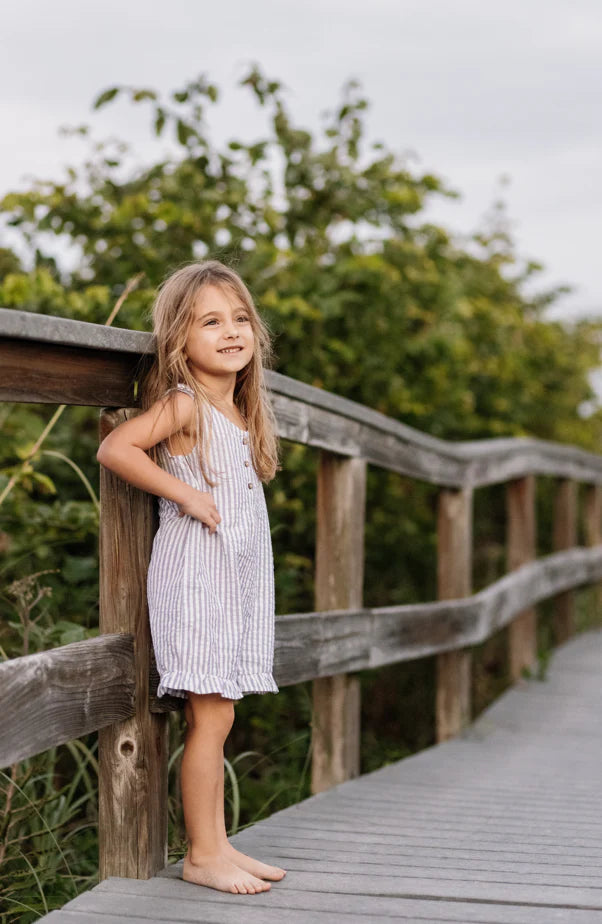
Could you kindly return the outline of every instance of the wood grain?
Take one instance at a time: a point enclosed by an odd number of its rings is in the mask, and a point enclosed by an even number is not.
[[[591,547],[602,544],[602,487],[598,485],[585,485],[584,510],[584,525],[585,541],[587,546]],[[602,610],[602,583],[597,583],[595,590],[595,605],[598,613]]]
[[[506,486],[507,548],[507,567],[509,571],[536,559],[535,480],[533,474],[510,482]],[[509,667],[510,678],[514,683],[521,678],[525,670],[533,672],[537,665],[537,617],[535,608],[531,607],[521,612],[511,622],[508,629]]]
[[[553,549],[558,550],[570,548],[576,545],[577,523],[577,485],[572,479],[559,479],[554,502]],[[575,596],[571,589],[558,595],[556,602],[554,618],[554,632],[556,644],[561,644],[570,638],[575,630]]]
[[[135,381],[140,378],[144,369],[144,361],[137,356],[121,352],[84,349],[56,344],[41,344],[34,341],[0,340],[0,401],[43,403],[93,406],[116,405],[135,405],[134,392]]]
[[[317,518],[315,594],[316,606],[323,610],[361,606],[363,593],[365,496],[366,492],[366,462],[361,459],[346,459],[321,451],[317,485]],[[313,792],[319,792],[359,774],[360,736],[360,678],[342,674],[315,679],[313,687],[312,736],[312,766],[311,787]],[[326,611],[322,617],[326,622],[330,616]]]
[[[146,577],[155,527],[153,496],[134,488],[101,465],[100,580],[100,629],[103,633],[125,632],[134,635],[134,665],[136,684],[135,715],[99,731],[99,863],[101,879],[117,875],[135,878],[148,878],[165,865],[167,858],[167,784],[168,728],[166,715],[151,713],[149,709],[149,669],[151,644],[146,595]],[[100,419],[101,440],[135,410],[104,411]]]
[[[441,600],[461,598],[470,594],[472,586],[472,489],[467,488],[457,491],[443,490],[439,493],[438,516],[438,595]],[[471,714],[471,691],[472,657],[469,649],[458,649],[440,654],[437,659],[436,676],[436,736],[438,741],[443,741],[457,734],[469,723]]]
[[[0,715],[0,766],[4,767],[128,717],[134,713],[134,699],[133,636],[110,634],[0,663],[0,697],[2,704]]]
[[[552,475],[602,485],[602,456],[568,445],[523,437],[461,442],[446,441],[418,431],[373,409],[267,369],[266,382],[276,414],[280,436],[344,456],[364,458],[368,463],[444,487],[475,487],[504,482],[530,474]],[[0,400],[118,406],[134,406],[133,385],[154,353],[151,334],[0,308]]]

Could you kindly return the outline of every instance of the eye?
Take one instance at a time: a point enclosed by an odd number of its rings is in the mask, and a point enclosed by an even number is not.
[[[248,321],[250,320],[248,316],[242,315],[240,317],[239,315],[239,320]]]

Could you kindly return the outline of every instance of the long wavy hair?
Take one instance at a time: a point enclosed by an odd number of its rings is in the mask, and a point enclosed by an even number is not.
[[[194,392],[196,413],[191,433],[195,441],[202,473],[208,484],[215,486],[216,482],[209,477],[209,454],[211,439],[211,415],[204,413],[212,402],[206,389],[191,373],[185,357],[185,345],[194,314],[194,306],[199,292],[209,284],[228,290],[240,299],[248,311],[254,336],[254,353],[248,364],[237,372],[234,394],[234,402],[246,423],[249,435],[252,463],[260,481],[265,482],[272,480],[279,469],[279,445],[276,420],[268,397],[264,379],[264,369],[272,364],[273,354],[269,329],[258,313],[249,290],[236,272],[216,259],[185,265],[167,277],[159,287],[152,309],[155,356],[141,386],[141,403],[144,411],[158,401],[169,403],[174,393],[167,394],[180,383],[187,385]],[[151,447],[150,456],[158,462],[158,445]],[[184,432],[181,427],[172,434],[176,438]],[[208,433],[204,422],[209,421]]]

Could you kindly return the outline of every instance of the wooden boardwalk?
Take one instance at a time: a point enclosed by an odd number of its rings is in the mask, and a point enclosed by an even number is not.
[[[42,919],[57,924],[176,922],[255,922],[295,924],[357,924],[361,921],[479,922],[501,924],[602,923],[602,630],[577,636],[554,652],[545,682],[525,681],[503,695],[461,736],[365,776],[340,785],[276,814],[231,839],[238,848],[288,868],[288,876],[268,892],[255,895],[230,895],[185,883],[178,878],[180,863],[147,881],[111,878]]]

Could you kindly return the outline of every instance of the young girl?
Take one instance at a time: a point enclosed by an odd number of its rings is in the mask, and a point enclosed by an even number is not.
[[[102,442],[97,455],[98,461],[135,486],[159,496],[160,524],[153,543],[147,582],[150,625],[160,680],[157,695],[169,694],[185,698],[186,738],[181,770],[181,791],[189,846],[183,867],[183,879],[227,892],[252,893],[266,890],[286,872],[245,855],[230,845],[225,828],[223,746],[234,720],[234,703],[246,693],[279,692],[272,675],[274,638],[274,582],[271,538],[262,482],[271,480],[279,467],[275,419],[265,391],[263,368],[272,355],[269,335],[241,278],[232,270],[215,260],[181,267],[161,285],[153,309],[156,359],[142,389],[143,412],[119,426]]]

